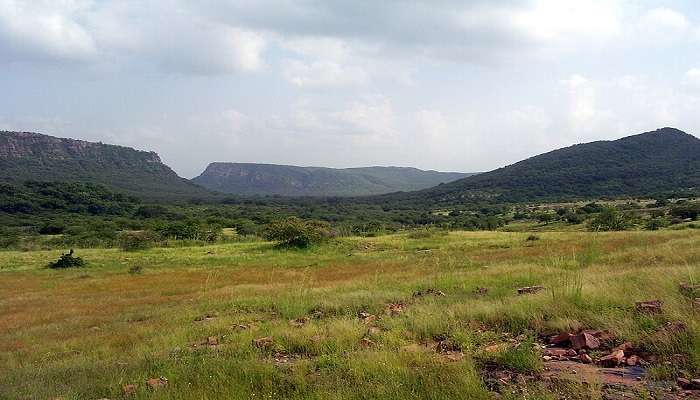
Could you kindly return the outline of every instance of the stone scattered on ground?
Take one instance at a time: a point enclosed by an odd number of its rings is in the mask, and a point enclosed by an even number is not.
[[[657,314],[662,312],[663,301],[659,300],[649,300],[647,301],[635,302],[635,308],[637,312],[649,314]]]
[[[569,339],[571,346],[574,350],[587,349],[597,349],[600,345],[600,341],[596,337],[589,333],[583,332],[576,335],[570,335]]]
[[[481,296],[489,294],[488,293],[488,288],[482,287],[477,287],[474,292],[476,294]]]
[[[695,297],[695,295],[700,293],[700,284],[680,283],[679,285],[679,289],[681,293],[687,296],[691,297]]]
[[[146,386],[150,389],[155,390],[159,389],[168,385],[168,379],[164,377],[160,376],[162,377],[155,378],[151,378],[146,381]]]
[[[290,325],[297,328],[302,327],[308,323],[309,322],[309,318],[307,317],[302,317],[292,320],[289,321]]]
[[[133,384],[127,384],[122,386],[122,393],[126,396],[128,396],[135,395],[135,394],[137,390],[137,385]]]
[[[216,313],[206,313],[206,314],[196,317],[195,320],[196,322],[200,322],[209,321],[214,319],[218,317],[218,314]]]
[[[625,354],[623,350],[614,350],[614,351],[598,360],[598,364],[604,367],[610,368],[615,367],[621,364],[625,361]]]
[[[518,287],[517,292],[519,295],[528,294],[533,294],[541,291],[546,289],[545,287],[540,285],[535,285],[537,286],[531,286],[519,288]]]
[[[371,324],[378,318],[374,315],[366,312],[359,312],[358,314],[358,318],[363,322],[366,324]]]
[[[391,316],[395,316],[399,315],[405,311],[406,307],[405,303],[399,302],[397,303],[390,303],[386,305],[385,310],[386,313]]]
[[[258,348],[261,349],[266,350],[271,348],[274,344],[273,338],[270,336],[266,336],[268,337],[263,337],[255,339],[253,339],[253,345]]]
[[[443,297],[447,295],[443,292],[439,290],[432,288],[427,289],[422,291],[418,291],[413,293],[413,297],[416,298],[433,295],[431,296]]]

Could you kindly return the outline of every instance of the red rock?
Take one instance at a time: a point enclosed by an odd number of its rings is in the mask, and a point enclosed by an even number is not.
[[[268,337],[264,337],[252,340],[255,347],[262,349],[268,349],[272,347],[274,343],[273,338],[269,336]]]
[[[628,366],[636,366],[639,362],[640,358],[638,356],[634,355],[633,355],[629,357],[628,357],[625,362]]]
[[[691,384],[690,380],[686,379],[687,378],[678,377],[676,380],[677,385],[683,389],[687,389],[690,388]]]
[[[594,336],[588,333],[582,333],[580,334],[571,336],[570,340],[572,348],[577,350],[580,349],[597,349],[600,345],[600,341]]]
[[[520,295],[525,294],[532,294],[547,289],[543,286],[539,285],[535,286],[526,287],[518,288],[516,292]]]
[[[624,361],[625,355],[623,350],[614,350],[612,353],[599,359],[598,362],[601,365],[605,367],[615,367]]]
[[[585,364],[589,364],[593,362],[592,358],[587,354],[581,354],[579,357],[580,361]]]
[[[555,345],[561,345],[567,343],[570,339],[571,335],[567,332],[563,332],[559,334],[549,338],[549,343]]]
[[[164,377],[160,377],[158,378],[151,378],[146,381],[146,384],[150,389],[155,390],[168,385],[168,379]]]
[[[663,301],[659,300],[650,300],[648,301],[643,301],[635,303],[635,307],[637,312],[651,314],[661,313]]]
[[[700,379],[693,379],[690,381],[690,385],[691,389],[696,390],[700,390]]]
[[[578,356],[578,354],[576,350],[574,349],[568,349],[566,353],[566,356],[569,357],[574,357]]]
[[[137,385],[131,384],[127,384],[122,386],[122,391],[125,396],[135,395],[137,389]]]
[[[543,351],[543,355],[551,357],[563,357],[567,356],[567,351],[566,349],[558,348],[552,348],[548,349],[544,349]]]

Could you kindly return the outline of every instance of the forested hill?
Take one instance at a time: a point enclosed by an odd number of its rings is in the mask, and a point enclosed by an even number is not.
[[[175,172],[162,162],[156,153],[141,151],[126,147],[55,137],[36,133],[0,131],[0,180],[14,182],[41,181],[83,182],[103,185],[121,192],[147,199],[186,199],[195,197],[208,196],[209,192],[185,179],[178,176]]]
[[[600,141],[576,145],[545,153],[493,171],[466,178],[415,193],[400,194],[379,201],[401,201],[410,203],[455,204],[478,200],[503,201],[524,201],[553,199],[648,195],[663,192],[686,190],[698,190],[700,186],[700,139],[674,128],[664,128],[612,141]]]
[[[471,175],[463,173],[427,171],[414,168],[398,167],[372,167],[339,169],[329,168],[247,163],[211,163],[201,175],[192,181],[206,188],[225,193],[243,195],[321,196],[358,196],[424,189]]]

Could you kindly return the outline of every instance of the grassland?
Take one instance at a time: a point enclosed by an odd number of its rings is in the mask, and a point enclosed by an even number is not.
[[[458,232],[341,239],[309,250],[280,250],[268,243],[256,242],[125,252],[114,249],[87,249],[77,251],[89,264],[86,268],[58,271],[43,268],[60,255],[60,251],[0,252],[0,399],[96,399],[100,398],[175,399],[411,399],[489,399],[495,396],[483,379],[485,369],[496,368],[534,375],[543,370],[542,359],[532,344],[540,335],[582,328],[611,329],[619,342],[630,341],[659,356],[658,362],[648,368],[649,380],[672,380],[680,373],[700,373],[700,325],[690,299],[677,290],[680,282],[700,282],[700,232],[681,231],[595,233],[583,232],[539,232],[535,241],[525,232]],[[553,390],[536,380],[512,392],[501,393],[504,398],[561,398]],[[574,380],[562,389],[569,398],[601,398],[600,385],[580,385]],[[454,360],[428,347],[440,335],[449,337],[465,355]],[[664,300],[663,313],[649,316],[634,312],[634,302],[651,299]],[[657,335],[665,322],[681,320],[689,327],[682,335]],[[144,383],[147,378],[166,376],[168,386],[150,391]],[[542,284],[548,289],[533,295],[517,295],[516,288]],[[412,293],[432,288],[446,295],[414,297]],[[357,317],[362,312],[378,316],[372,324]],[[133,396],[122,393],[126,384],[138,385]],[[255,346],[253,340],[271,336],[272,343]],[[401,312],[389,313],[386,304],[400,304]]]

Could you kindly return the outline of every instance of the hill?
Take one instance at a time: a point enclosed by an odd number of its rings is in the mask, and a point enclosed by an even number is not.
[[[697,190],[700,186],[700,139],[674,128],[664,128],[612,141],[600,141],[576,145],[548,152],[493,171],[466,178],[415,193],[409,193],[396,195],[404,202],[440,204],[456,204],[474,200],[509,201],[520,201],[648,195],[664,192],[684,190]]]
[[[0,131],[0,180],[14,182],[41,181],[83,182],[103,185],[121,192],[147,199],[183,199],[210,195],[207,191],[180,177],[166,165],[162,163],[158,155],[154,152],[139,151],[131,148],[64,138],[59,138],[36,133]]]
[[[418,190],[462,178],[471,174],[448,172],[426,171],[414,168],[398,167],[373,167],[338,169],[329,168],[247,163],[211,163],[201,175],[193,179],[193,182],[211,190],[232,194],[245,195],[321,196],[358,196]]]

